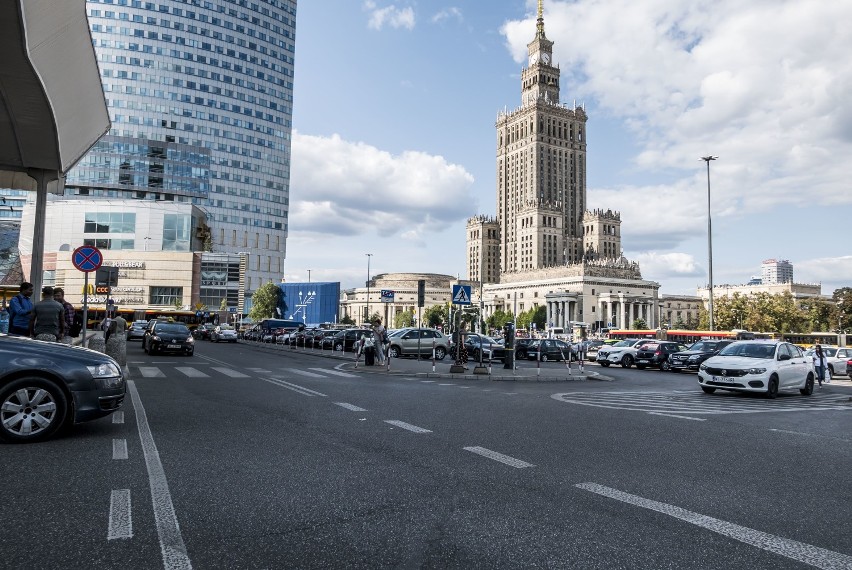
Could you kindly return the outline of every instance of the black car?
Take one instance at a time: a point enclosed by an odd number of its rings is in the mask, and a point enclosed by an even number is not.
[[[535,340],[530,338],[517,338],[514,340],[515,348],[515,355],[516,359],[527,359],[527,351],[529,344]]]
[[[465,345],[469,359],[478,362],[481,354],[483,362],[490,360],[503,360],[505,356],[505,347],[496,340],[492,338],[474,333],[469,333],[465,335]],[[456,345],[450,347],[450,355],[455,360],[455,355]]]
[[[555,339],[542,339],[540,340],[535,340],[528,345],[527,350],[527,358],[530,360],[540,360],[544,362],[551,360],[566,360],[570,358],[571,348],[569,344],[561,340]]]
[[[683,347],[679,343],[668,341],[660,341],[660,342],[644,344],[637,351],[635,358],[635,364],[637,369],[643,369],[647,367],[656,367],[662,370],[670,370],[670,356],[680,351]]]
[[[143,350],[147,353],[152,355],[159,352],[174,352],[185,355],[192,356],[194,352],[195,345],[193,336],[187,327],[180,323],[158,322],[151,328],[147,330],[143,339]]]
[[[194,336],[197,338],[204,340],[210,340],[211,334],[215,329],[215,325],[210,323],[206,323],[199,326],[195,331]]]
[[[717,355],[720,350],[733,342],[733,340],[701,340],[690,346],[687,350],[674,353],[670,357],[670,368],[671,372],[690,371],[697,372],[701,364],[710,357]]]
[[[41,441],[50,437],[64,426],[96,419],[108,415],[121,407],[126,391],[126,380],[119,365],[109,356],[88,349],[0,334],[0,440],[21,443]]]
[[[144,337],[144,333],[148,325],[148,321],[144,320],[139,320],[133,322],[127,330],[126,335],[126,340],[129,341],[135,339],[141,339]]]
[[[345,351],[354,352],[357,343],[363,335],[372,337],[372,331],[368,329],[348,329],[343,331],[339,331],[332,336],[323,338],[323,347],[342,352]]]

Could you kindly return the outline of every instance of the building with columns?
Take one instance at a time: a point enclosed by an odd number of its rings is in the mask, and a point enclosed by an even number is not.
[[[659,324],[659,283],[643,279],[638,265],[622,256],[620,212],[607,209],[587,210],[586,188],[587,116],[584,108],[560,102],[560,68],[553,58],[553,42],[546,37],[543,14],[543,0],[539,0],[535,36],[528,46],[528,65],[521,70],[521,105],[513,110],[500,112],[496,121],[497,167],[496,217],[476,216],[467,221],[467,261],[468,279],[484,281],[482,299],[486,318],[499,309],[517,314],[539,306],[547,306],[547,326],[569,328],[575,323],[585,323],[590,333],[607,327],[629,328],[639,317],[654,328]]]

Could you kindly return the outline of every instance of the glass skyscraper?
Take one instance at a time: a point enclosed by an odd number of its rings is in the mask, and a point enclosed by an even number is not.
[[[246,290],[251,291],[267,280],[279,281],[283,271],[288,223],[296,0],[87,0],[87,10],[112,127],[68,175],[66,182],[67,196],[192,202],[208,213],[210,249],[221,252],[247,252]]]

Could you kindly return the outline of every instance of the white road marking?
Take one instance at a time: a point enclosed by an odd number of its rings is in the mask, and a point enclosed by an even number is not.
[[[472,387],[468,386],[459,386],[459,388],[464,389],[469,389]]]
[[[687,416],[657,412],[648,412],[649,415],[653,415],[670,417],[698,421],[706,421],[706,418],[698,418]]]
[[[272,374],[272,372],[268,370],[260,368],[246,368],[250,371],[257,373],[268,374]]]
[[[314,378],[325,378],[324,375],[311,372],[294,369],[288,369],[288,372],[294,373],[298,375]]]
[[[127,443],[126,439],[122,438],[115,438],[112,440],[113,446],[113,460],[124,460],[128,459],[128,454]]]
[[[260,379],[279,386],[309,397],[317,396],[328,397],[324,394],[295,384],[292,384],[283,380],[274,378],[260,378]]]
[[[192,367],[175,367],[176,370],[182,373],[188,377],[197,378],[209,378],[209,375],[196,369]]]
[[[108,540],[132,538],[132,521],[131,498],[130,489],[121,489],[117,490],[112,490],[110,500],[110,507],[108,525]]]
[[[534,467],[534,465],[530,463],[481,447],[477,446],[472,447],[464,447],[463,449],[516,468],[521,468]]]
[[[784,538],[690,511],[675,506],[634,495],[594,483],[579,483],[576,487],[619,501],[658,512],[681,520],[755,547],[822,569],[838,570],[852,568],[852,556],[847,555],[789,539]]]
[[[124,422],[124,412],[122,411],[117,411],[112,414],[112,423],[117,424],[123,424]]]
[[[243,373],[229,368],[223,367],[212,367],[212,369],[232,378],[248,378],[249,376]]]
[[[150,429],[147,421],[147,417],[134,381],[130,380],[128,384],[128,390],[131,395],[144,456],[149,479],[154,514],[165,570],[188,570],[192,568],[182,536],[174,508],[163,466]]]
[[[164,373],[157,367],[138,367],[140,372],[142,376],[147,378],[158,377],[165,377]]]
[[[387,423],[415,433],[432,433],[432,431],[427,429],[418,427],[408,423],[397,420],[383,420]]]
[[[424,383],[434,383],[437,381],[431,380],[425,380],[420,382]]]
[[[340,402],[335,402],[335,404],[342,407],[352,411],[363,412],[368,410],[352,404]]]
[[[334,370],[319,368],[309,368],[312,370],[321,372],[325,374],[329,374],[342,377],[357,377],[359,376],[354,374],[338,371],[339,370]]]
[[[451,383],[440,383],[439,386],[454,386],[457,384]]]

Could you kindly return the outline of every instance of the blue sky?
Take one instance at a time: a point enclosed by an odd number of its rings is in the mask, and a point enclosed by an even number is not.
[[[707,282],[707,185],[704,154],[720,157],[711,166],[714,283],[740,284],[759,272],[764,258],[789,259],[794,265],[796,282],[822,283],[824,295],[852,283],[852,254],[847,231],[852,191],[848,161],[852,147],[852,57],[851,3],[796,0],[697,3],[678,0],[544,0],[545,29],[561,71],[562,102],[584,104],[590,117],[587,126],[588,206],[621,211],[624,255],[640,263],[644,278],[661,282],[663,294],[692,294]],[[367,253],[372,253],[370,273],[417,271],[465,276],[465,220],[476,213],[495,214],[496,113],[520,105],[520,75],[535,28],[536,0],[304,0],[298,5],[290,224],[285,276],[288,281],[325,281],[341,281],[343,287],[362,286],[367,274]]]

